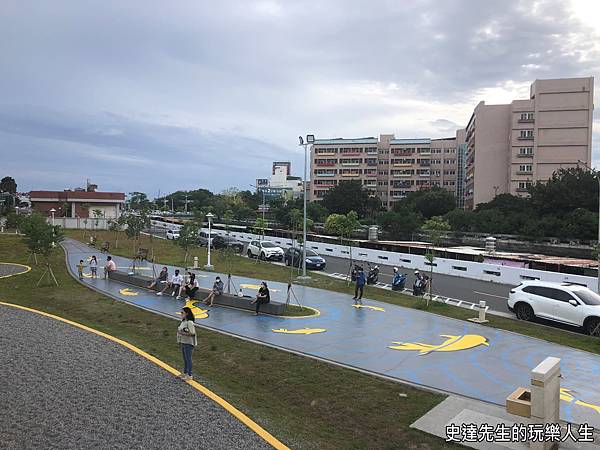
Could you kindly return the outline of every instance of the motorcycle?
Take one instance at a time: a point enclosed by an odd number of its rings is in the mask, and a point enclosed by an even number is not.
[[[414,283],[413,286],[413,295],[416,296],[423,296],[426,292],[429,280],[429,277],[425,275],[416,278]]]
[[[369,266],[369,270],[366,281],[368,285],[372,285],[377,283],[378,282],[379,266],[377,266],[377,265],[373,267]]]
[[[351,272],[351,281],[354,282],[356,281],[357,275],[359,270],[363,270],[362,266],[358,265],[359,264],[354,264],[354,266]]]
[[[392,290],[395,291],[403,291],[405,287],[407,276],[407,274],[403,274],[397,273],[394,278],[392,284]]]

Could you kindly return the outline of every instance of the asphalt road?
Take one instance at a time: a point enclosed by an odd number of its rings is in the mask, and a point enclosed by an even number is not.
[[[492,310],[501,312],[510,313],[506,304],[510,289],[515,286],[440,274],[433,273],[433,294],[476,303],[483,299]],[[349,260],[324,255],[327,262],[326,273],[333,273],[348,274],[349,268]],[[393,277],[393,267],[380,265],[379,282],[391,284]],[[406,287],[411,288],[414,281],[414,269],[399,267],[402,273],[408,273]],[[155,236],[165,237],[165,231],[155,231]],[[362,263],[364,270],[368,272],[368,263]],[[246,253],[247,244],[244,244],[244,256]]]

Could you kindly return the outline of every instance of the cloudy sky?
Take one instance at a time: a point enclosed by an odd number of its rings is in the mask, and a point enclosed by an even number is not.
[[[43,2],[2,0],[0,13],[0,176],[10,175],[17,179],[20,191],[82,186],[88,177],[103,190],[161,192],[204,187],[217,192],[231,186],[246,188],[255,178],[268,175],[272,160],[291,160],[296,174],[301,173],[303,158],[296,136],[313,132],[318,138],[374,136],[390,132],[399,137],[447,137],[459,126],[464,126],[479,99],[493,104],[527,96],[530,82],[536,78],[600,76],[600,1],[356,0],[276,1],[143,1],[83,0]],[[600,115],[597,110],[594,126],[594,163],[600,166]],[[596,77],[596,106],[600,96]]]

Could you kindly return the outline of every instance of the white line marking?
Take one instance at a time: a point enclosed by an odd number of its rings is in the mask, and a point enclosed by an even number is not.
[[[475,294],[479,294],[484,295],[495,297],[507,300],[509,298],[505,297],[496,295],[482,292],[476,291],[474,291]]]

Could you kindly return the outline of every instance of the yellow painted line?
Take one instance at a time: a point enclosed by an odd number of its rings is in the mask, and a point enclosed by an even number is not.
[[[155,357],[149,354],[135,346],[125,341],[82,324],[51,314],[38,310],[23,306],[0,301],[0,305],[12,307],[24,310],[57,320],[103,337],[127,348],[162,368],[168,372],[176,376],[181,375],[181,372]],[[277,450],[289,450],[289,448],[282,443],[250,418],[221,397],[199,383],[190,379],[187,383],[203,394],[207,396],[226,410]]]
[[[0,279],[19,275],[24,274],[30,271],[31,271],[31,267],[26,265],[15,263],[8,263],[0,262],[0,265],[12,265],[22,267],[26,269],[24,271],[13,274],[8,275],[0,276]]]
[[[305,316],[280,316],[270,315],[271,317],[275,317],[283,319],[304,319],[317,317],[321,315],[321,313],[318,309],[310,307],[304,306],[302,308],[307,309],[313,311],[313,314]]]

